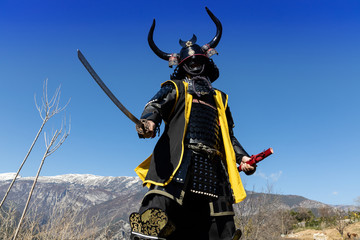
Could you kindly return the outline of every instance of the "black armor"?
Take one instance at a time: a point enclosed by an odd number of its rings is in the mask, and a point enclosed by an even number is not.
[[[193,95],[196,94],[197,96],[198,97],[210,94],[214,95],[214,91],[212,87],[211,83],[208,78],[204,77],[196,76],[197,77],[189,78],[185,78],[185,80],[188,84],[189,85],[188,90],[189,93]]]
[[[185,81],[189,83],[188,92],[193,95],[193,100],[191,112],[187,130],[184,142],[186,147],[192,151],[190,162],[191,162],[188,175],[189,181],[187,188],[192,192],[196,194],[200,194],[212,198],[217,198],[219,195],[218,189],[221,176],[222,176],[226,173],[221,161],[222,155],[222,147],[221,133],[218,119],[218,115],[213,98],[214,91],[209,80],[203,77],[194,77]]]
[[[196,144],[200,143],[219,151],[221,150],[221,139],[219,123],[217,117],[217,110],[207,105],[199,103],[193,102],[188,128],[185,137],[185,143],[190,144]]]
[[[155,94],[155,95],[145,106],[144,111],[141,117],[141,119],[147,119],[152,121],[157,124],[156,128],[158,132],[162,119],[167,119],[175,102],[176,98],[176,91],[173,85],[171,84],[163,84],[159,92]],[[154,112],[158,112],[161,114],[154,114]]]
[[[154,122],[158,129],[161,122],[165,122],[165,129],[154,149],[153,154],[138,167],[136,171],[149,189],[143,200],[139,213],[131,214],[132,228],[134,232],[133,237],[137,234],[144,239],[151,239],[150,235],[156,237],[163,237],[160,229],[153,235],[146,232],[149,225],[139,218],[150,209],[159,208],[173,221],[175,227],[167,239],[188,239],[184,235],[190,228],[194,233],[194,239],[218,239],[221,234],[223,239],[238,239],[241,235],[239,231],[235,231],[232,203],[243,200],[238,196],[245,196],[239,175],[233,173],[236,168],[234,151],[236,156],[236,161],[240,162],[243,156],[248,155],[233,135],[232,129],[234,125],[227,101],[227,95],[212,87],[212,83],[219,77],[218,69],[210,57],[218,52],[214,49],[220,41],[222,33],[222,27],[220,21],[206,8],[207,12],[216,25],[217,31],[215,37],[208,43],[201,47],[196,44],[197,39],[195,35],[188,41],[178,40],[182,48],[179,53],[167,53],[160,50],[153,41],[153,35],[155,27],[155,19],[150,29],[148,36],[149,45],[156,55],[169,62],[170,67],[177,65],[169,81],[165,82],[160,90],[146,105],[141,118]],[[232,191],[231,186],[236,186],[236,189]]]
[[[190,172],[190,180],[188,188],[194,193],[216,198],[218,197],[218,184],[219,182],[218,175],[221,175],[221,172],[223,169],[221,165],[221,158],[216,158],[212,160],[201,154],[194,153],[192,158],[192,162]]]

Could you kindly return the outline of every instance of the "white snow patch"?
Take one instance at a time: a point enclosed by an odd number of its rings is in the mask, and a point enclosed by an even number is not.
[[[8,180],[12,180],[16,175],[16,173],[12,173],[12,172],[10,173],[0,173],[0,180],[4,181]],[[21,178],[20,174],[17,178]]]
[[[100,176],[89,174],[63,174],[65,175],[49,176],[39,176],[38,182],[47,183],[56,183],[54,184],[69,183],[74,185],[76,184],[96,187],[97,186],[110,186],[115,183],[121,184],[125,184],[126,188],[133,186],[141,182],[140,178],[138,177],[121,176],[117,177],[107,176]],[[0,176],[0,181],[11,180],[13,179],[16,173],[2,173]],[[33,181],[35,177],[22,177],[19,181]],[[20,176],[17,177],[20,178]]]
[[[118,180],[122,182],[125,182],[127,187],[141,180],[137,177],[126,177],[122,176],[118,177],[106,176],[100,176],[89,174],[63,174],[65,175],[49,176],[39,176],[38,181],[46,183],[66,183],[86,185],[91,186],[106,185],[111,183],[115,180]],[[15,175],[15,173],[5,173],[0,175],[0,181],[3,180],[12,179]],[[34,180],[34,177],[22,177],[21,180]]]

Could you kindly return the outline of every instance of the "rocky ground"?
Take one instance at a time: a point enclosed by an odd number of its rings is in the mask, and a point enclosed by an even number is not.
[[[284,236],[284,239],[308,240],[335,240],[352,239],[356,239],[360,240],[360,222],[356,222],[358,223],[351,224],[346,227],[344,231],[344,235],[343,238],[335,228],[331,228],[322,230],[310,230],[310,229],[297,232]],[[347,233],[353,234],[357,234],[357,237],[352,236],[352,238],[348,238]]]

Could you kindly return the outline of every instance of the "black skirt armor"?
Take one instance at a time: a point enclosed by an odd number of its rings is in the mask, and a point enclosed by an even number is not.
[[[206,156],[194,152],[191,160],[192,162],[190,170],[190,179],[188,187],[191,192],[215,198],[219,197],[219,177],[225,174],[223,172],[224,170],[221,165],[221,161],[219,157],[214,157],[214,159],[210,159]]]

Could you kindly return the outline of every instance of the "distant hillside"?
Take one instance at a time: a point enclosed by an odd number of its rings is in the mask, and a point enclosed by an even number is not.
[[[101,226],[110,225],[122,236],[126,237],[129,233],[128,217],[130,213],[138,210],[141,200],[147,189],[142,187],[140,179],[136,177],[107,177],[84,174],[68,174],[64,175],[47,177],[40,177],[32,199],[32,209],[36,205],[38,211],[42,213],[45,221],[49,217],[50,211],[55,206],[63,208],[69,208],[86,213],[87,219],[97,217],[97,224]],[[291,195],[263,194],[265,193],[248,192],[248,198],[242,203],[235,207],[236,212],[242,208],[252,212],[256,211],[256,206],[247,207],[247,203],[254,205],[254,199],[265,199],[265,201],[277,201],[276,208],[287,209],[293,209],[302,208],[317,209],[326,205],[322,203],[305,198],[301,196]],[[25,204],[33,179],[32,177],[24,177],[17,180],[6,202],[6,203],[13,202],[20,213]],[[9,185],[14,174],[10,173],[0,174],[0,198],[2,199]]]
[[[140,203],[142,197],[146,191],[142,186],[140,179],[133,177],[106,177],[90,175],[71,174],[48,177],[40,177],[36,186],[31,202],[29,213],[36,208],[36,215],[42,215],[43,222],[47,221],[54,208],[59,209],[71,209],[85,214],[87,219],[97,218],[96,224],[100,226],[115,226],[117,234],[127,238],[130,231],[130,227],[127,220],[130,213],[138,210]],[[5,203],[8,204],[12,202],[20,213],[23,210],[28,194],[33,182],[33,177],[24,177],[17,180]],[[12,174],[0,174],[0,198],[2,199],[11,181]]]

